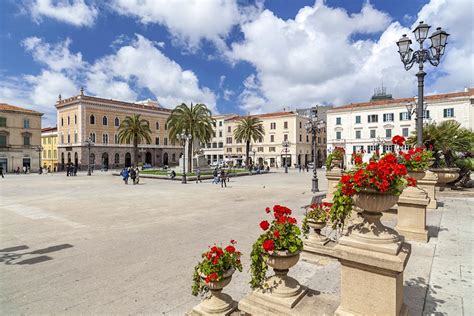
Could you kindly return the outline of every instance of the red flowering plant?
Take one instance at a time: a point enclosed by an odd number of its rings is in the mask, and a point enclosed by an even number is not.
[[[399,195],[407,185],[417,185],[414,179],[407,177],[407,168],[403,163],[399,163],[398,158],[394,153],[385,153],[378,161],[374,160],[357,166],[342,176],[334,195],[330,221],[332,222],[334,228],[343,226],[346,218],[349,216],[353,205],[352,197],[358,192],[366,190]]]
[[[308,223],[308,221],[321,222],[327,222],[330,218],[331,213],[331,208],[332,204],[325,202],[323,203],[310,205],[306,213],[302,223],[302,231],[304,236],[307,237],[310,230]]]
[[[361,151],[353,152],[351,156],[351,162],[352,164],[358,166],[356,165],[361,165],[363,162],[364,151],[362,149]]]
[[[250,268],[251,274],[251,279],[250,284],[253,289],[263,287],[264,282],[268,266],[267,263],[268,256],[275,251],[287,251],[295,253],[303,249],[303,242],[300,236],[301,232],[294,217],[291,217],[292,211],[287,207],[279,205],[275,205],[271,210],[268,206],[265,211],[269,213],[273,212],[273,218],[270,224],[266,219],[260,223],[260,228],[264,231],[253,245],[251,255],[251,264]]]
[[[225,272],[232,268],[241,272],[242,270],[242,266],[240,258],[242,253],[235,248],[236,240],[231,240],[229,245],[224,248],[216,245],[209,247],[208,251],[202,254],[202,261],[197,264],[194,269],[192,292],[193,295],[204,294],[208,292],[208,283],[212,281],[219,281],[223,280]]]
[[[397,135],[392,138],[392,143],[399,146],[399,161],[404,164],[409,171],[423,171],[427,169],[430,165],[432,161],[433,155],[432,151],[425,148],[417,147],[411,148],[407,151],[402,151],[402,147],[405,143],[406,139],[402,136]]]

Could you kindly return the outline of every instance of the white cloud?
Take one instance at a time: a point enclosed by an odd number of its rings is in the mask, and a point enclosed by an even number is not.
[[[183,102],[194,102],[205,103],[211,110],[216,111],[216,96],[208,87],[199,87],[199,80],[192,70],[183,70],[180,65],[165,56],[153,42],[138,34],[135,40],[127,46],[123,46],[114,54],[101,58],[94,63],[87,75],[87,90],[102,96],[130,100],[136,99],[136,91],[146,88],[153,93],[161,104],[167,107],[173,107]]]
[[[328,7],[323,1],[317,1],[314,6],[301,8],[294,19],[284,20],[277,17],[269,9],[264,11],[254,19],[242,24],[241,28],[244,35],[244,41],[232,44],[232,49],[225,54],[232,62],[245,61],[255,66],[256,74],[243,81],[244,88],[239,97],[241,108],[247,111],[258,112],[278,110],[284,107],[298,107],[312,105],[316,102],[339,104],[369,100],[374,88],[380,85],[381,79],[395,97],[409,96],[416,94],[416,79],[412,72],[405,71],[397,53],[396,41],[405,33],[411,33],[409,29],[401,26],[399,22],[392,22],[390,16],[376,9],[368,2],[364,4],[360,12],[356,14],[348,14],[344,9]],[[428,76],[436,76],[445,71],[453,77],[449,84],[441,76],[443,91],[460,89],[471,82],[465,78],[472,75],[472,60],[472,46],[469,41],[472,37],[472,19],[469,15],[469,0],[457,0],[454,8],[444,0],[433,0],[422,9],[419,16],[427,16],[426,20],[439,21],[440,25],[445,25],[449,32],[456,19],[461,37],[458,44],[451,38],[452,51],[448,51],[446,59],[442,61],[441,73],[428,69]],[[462,28],[470,30],[463,33]],[[460,87],[461,82],[468,82]]]
[[[27,38],[22,42],[26,51],[30,52],[35,60],[45,66],[37,76],[29,74],[16,77],[0,78],[0,101],[31,107],[46,114],[45,119],[46,125],[55,125],[56,110],[54,106],[59,94],[64,98],[78,94],[80,86],[84,85],[87,93],[101,97],[135,102],[143,90],[151,91],[162,105],[168,107],[173,107],[183,102],[205,103],[212,110],[217,113],[216,106],[216,96],[208,87],[199,87],[199,80],[192,70],[183,70],[180,65],[167,57],[159,50],[160,44],[149,40],[138,34],[135,40],[118,48],[114,54],[108,55],[89,63],[83,61],[81,53],[74,53],[69,50],[70,39],[54,44],[46,43],[42,39],[34,37]]]
[[[39,23],[43,17],[51,18],[69,24],[80,27],[83,26],[89,27],[93,25],[98,15],[98,9],[92,5],[88,5],[82,0],[60,0],[56,1],[50,0],[34,0],[28,5],[30,5],[29,9],[34,20]]]
[[[173,1],[163,0],[115,0],[110,6],[114,10],[120,14],[135,17],[143,24],[157,23],[167,27],[175,40],[189,48],[193,49],[198,47],[202,39],[208,40],[215,43],[219,48],[223,48],[226,44],[222,41],[228,34],[233,26],[240,22],[239,9],[235,0],[215,0],[211,1],[189,0],[177,0]]]
[[[26,50],[32,53],[33,57],[36,61],[46,65],[52,70],[57,71],[82,68],[84,64],[81,53],[73,54],[70,52],[69,47],[71,41],[68,37],[65,41],[52,45],[45,42],[41,39],[37,37],[30,37],[25,39],[22,43]]]

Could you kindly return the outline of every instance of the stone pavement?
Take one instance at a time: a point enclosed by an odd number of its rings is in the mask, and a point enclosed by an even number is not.
[[[83,174],[69,179],[63,175],[47,175],[8,176],[0,182],[0,314],[153,314],[182,315],[200,301],[190,294],[192,270],[205,248],[214,242],[225,243],[232,238],[238,240],[238,246],[243,252],[244,273],[237,273],[225,291],[238,301],[249,292],[248,257],[253,242],[260,233],[259,222],[265,218],[264,207],[279,203],[288,206],[295,211],[299,220],[304,216],[300,207],[310,200],[311,174],[294,172],[285,175],[280,170],[276,173],[254,177],[243,177],[229,183],[229,188],[223,189],[210,183],[183,185],[177,182],[144,179],[139,186],[125,186],[119,178],[97,172],[90,179]],[[436,210],[428,212],[428,222],[431,238],[428,244],[413,243],[413,252],[405,272],[405,300],[412,314],[428,314],[472,315],[472,260],[473,198],[439,198],[444,205]],[[340,270],[338,261],[323,258],[317,266],[301,260],[289,273],[302,284],[328,295],[339,297]],[[396,225],[396,214],[384,214],[383,221],[390,226]],[[321,189],[326,188],[325,176],[321,173]],[[335,310],[337,304],[326,309]],[[314,314],[319,314],[316,306]]]

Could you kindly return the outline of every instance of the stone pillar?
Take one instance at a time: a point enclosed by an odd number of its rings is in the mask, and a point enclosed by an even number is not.
[[[426,171],[426,175],[423,179],[418,181],[418,186],[422,189],[427,193],[430,200],[430,201],[427,207],[431,209],[437,209],[436,191],[435,188],[438,178],[437,174],[434,173],[430,171]]]
[[[385,195],[385,197],[367,199],[365,206],[358,202],[357,206],[364,210],[361,214],[363,222],[350,226],[346,235],[340,238],[334,252],[341,264],[341,302],[334,315],[406,315],[408,311],[403,298],[403,273],[411,253],[411,245],[404,242],[402,237],[394,230],[383,225],[380,219],[383,215],[382,211],[389,209],[396,201],[396,197]],[[384,206],[380,206],[379,198],[385,198],[393,199],[393,203],[388,203]]]
[[[326,177],[328,181],[328,189],[327,194],[325,199],[323,199],[323,202],[327,202],[332,203],[334,193],[342,175],[342,169],[338,168],[334,168],[326,172]]]
[[[430,199],[425,191],[417,187],[407,187],[400,196],[398,203],[398,220],[396,230],[408,240],[428,242],[428,231],[426,228],[426,209],[430,202]]]

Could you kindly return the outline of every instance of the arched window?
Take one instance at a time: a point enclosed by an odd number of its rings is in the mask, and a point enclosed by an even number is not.
[[[76,131],[75,130],[74,137],[74,143],[77,143],[78,141],[78,135]]]
[[[102,134],[102,143],[104,144],[108,144],[108,134]]]
[[[90,115],[90,124],[95,124],[95,116],[94,115]]]
[[[60,143],[63,144],[64,144],[64,135],[61,133]]]
[[[74,115],[74,124],[77,124],[77,115]]]
[[[116,117],[114,121],[114,123],[115,127],[119,127],[120,125],[120,121],[118,117]]]
[[[115,134],[114,137],[115,144],[119,144],[119,138],[117,134]]]
[[[68,144],[71,143],[70,135],[68,132],[67,138],[67,142]]]
[[[70,118],[68,115],[67,120],[67,124],[70,125]]]
[[[118,153],[116,153],[114,158],[114,162],[115,164],[119,164],[120,157]]]
[[[95,143],[96,141],[96,134],[92,132],[91,134],[90,132],[90,137],[91,141]]]
[[[159,130],[160,126],[159,122],[156,122],[156,130]]]
[[[61,118],[61,126],[64,126],[64,120],[65,119]]]
[[[102,120],[102,124],[105,126],[108,125],[108,120],[106,116],[103,116]]]

